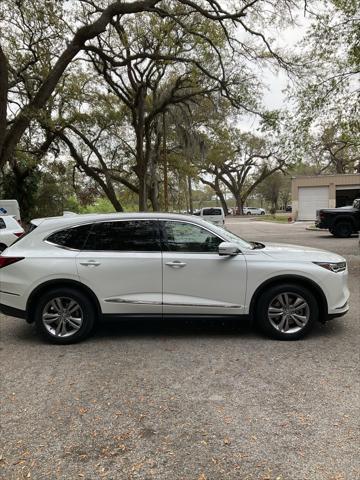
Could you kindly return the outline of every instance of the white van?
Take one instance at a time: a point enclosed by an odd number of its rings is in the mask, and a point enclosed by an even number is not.
[[[220,225],[221,226],[225,224],[225,216],[224,211],[222,207],[207,207],[201,209],[199,215],[201,217],[205,220],[216,225]]]
[[[14,199],[10,200],[0,199],[0,216],[4,216],[7,215],[14,217],[19,223],[21,221],[20,212],[18,201]]]

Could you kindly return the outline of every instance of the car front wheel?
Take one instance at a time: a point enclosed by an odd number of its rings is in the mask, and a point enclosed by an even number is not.
[[[348,222],[338,222],[332,229],[331,233],[336,237],[341,238],[348,238],[352,235],[353,231],[352,225]]]
[[[69,288],[56,288],[49,291],[42,295],[35,309],[35,322],[38,332],[47,340],[53,343],[60,344],[71,344],[85,339],[90,333],[94,325],[96,315],[94,306],[87,296],[80,291]]]
[[[317,302],[314,296],[308,289],[296,284],[285,284],[273,286],[262,294],[258,302],[256,313],[256,323],[265,334],[274,338],[284,340],[295,340],[304,337],[310,330],[318,318],[319,310]]]

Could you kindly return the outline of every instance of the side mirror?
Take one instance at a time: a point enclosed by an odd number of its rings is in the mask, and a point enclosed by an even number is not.
[[[218,248],[218,252],[220,256],[234,256],[238,255],[240,252],[239,246],[234,243],[228,242],[221,242]]]

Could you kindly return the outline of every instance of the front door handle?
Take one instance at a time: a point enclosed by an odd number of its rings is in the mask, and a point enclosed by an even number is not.
[[[80,265],[92,267],[95,267],[100,265],[100,262],[98,262],[94,260],[87,260],[89,261],[80,262]]]
[[[187,264],[185,262],[177,261],[170,261],[172,262],[167,262],[166,265],[171,267],[174,268],[181,268],[186,266]]]

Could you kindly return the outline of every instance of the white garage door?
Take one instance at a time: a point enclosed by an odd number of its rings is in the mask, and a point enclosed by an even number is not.
[[[316,210],[329,207],[329,187],[299,187],[299,209],[298,220],[315,220],[316,216]]]

